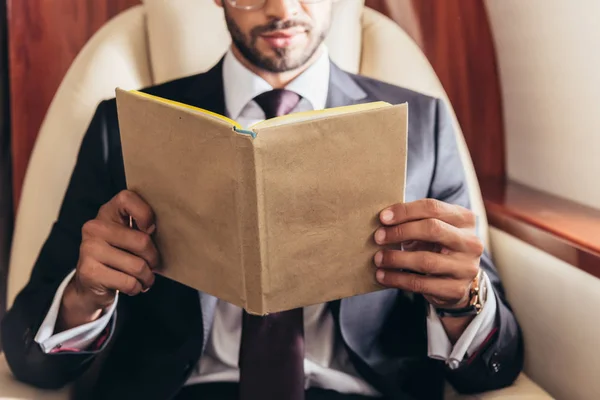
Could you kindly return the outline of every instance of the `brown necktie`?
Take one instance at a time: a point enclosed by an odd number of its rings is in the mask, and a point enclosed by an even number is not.
[[[240,400],[304,400],[304,351],[303,308],[292,310],[270,314],[262,317],[249,314],[244,310],[243,314],[241,346],[239,356],[240,378]],[[276,89],[257,96],[254,100],[264,111],[267,119],[287,114],[294,109],[300,100],[300,95],[284,89]]]

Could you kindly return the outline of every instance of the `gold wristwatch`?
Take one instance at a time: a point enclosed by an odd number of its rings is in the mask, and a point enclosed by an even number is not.
[[[461,317],[477,315],[480,313],[487,299],[487,288],[485,284],[482,284],[482,277],[483,271],[480,269],[478,273],[472,282],[469,295],[470,295],[470,299],[469,304],[465,307],[453,309],[435,308],[436,312],[439,317]]]

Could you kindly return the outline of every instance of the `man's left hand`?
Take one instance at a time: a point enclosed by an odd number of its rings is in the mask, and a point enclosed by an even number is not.
[[[374,237],[377,244],[387,246],[375,254],[374,263],[378,268],[377,279],[382,285],[422,294],[434,307],[449,308],[460,308],[468,306],[470,287],[479,270],[480,260],[484,247],[481,241],[476,234],[476,215],[466,208],[432,199],[424,199],[408,203],[391,205],[380,213],[380,219],[383,226],[376,231]],[[408,252],[400,249],[402,243]]]

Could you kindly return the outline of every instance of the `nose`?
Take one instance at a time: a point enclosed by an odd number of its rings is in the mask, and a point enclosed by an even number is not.
[[[267,1],[264,7],[264,11],[267,16],[274,19],[287,20],[293,17],[298,14],[300,5],[298,0],[267,0]]]

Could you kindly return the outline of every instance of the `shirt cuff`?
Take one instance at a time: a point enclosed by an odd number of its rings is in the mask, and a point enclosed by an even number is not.
[[[459,367],[461,362],[466,358],[477,352],[479,348],[483,345],[494,330],[495,326],[495,318],[497,309],[496,298],[493,292],[492,286],[487,275],[482,271],[482,282],[487,290],[487,299],[481,311],[471,322],[454,345],[452,345],[446,333],[442,323],[433,306],[429,304],[429,313],[427,319],[428,345],[428,357],[435,359],[445,361],[451,370]]]
[[[75,352],[85,350],[91,345],[106,334],[106,329],[113,316],[116,318],[116,309],[118,301],[118,292],[113,303],[103,314],[99,319],[59,333],[54,335],[56,322],[60,308],[64,290],[74,275],[76,270],[73,270],[63,281],[57,290],[50,308],[34,339],[40,346],[43,352],[47,354],[59,351],[71,351]]]

